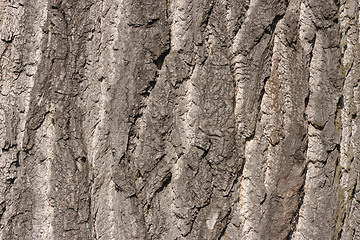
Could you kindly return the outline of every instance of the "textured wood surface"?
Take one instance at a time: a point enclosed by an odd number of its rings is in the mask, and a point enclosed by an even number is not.
[[[359,63],[359,0],[120,0],[0,0],[0,240],[84,240],[161,239],[165,240],[198,239],[239,240],[360,239],[360,178]]]

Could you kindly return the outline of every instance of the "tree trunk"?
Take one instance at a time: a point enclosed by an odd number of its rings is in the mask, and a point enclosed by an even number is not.
[[[355,0],[107,0],[0,0],[0,240],[50,240],[94,239],[111,240],[134,239],[216,239],[227,240],[250,239],[289,239],[360,239],[360,115],[359,14],[360,2]]]

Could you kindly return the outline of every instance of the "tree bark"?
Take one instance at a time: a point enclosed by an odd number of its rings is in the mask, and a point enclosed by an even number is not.
[[[246,239],[273,240],[328,239],[360,239],[360,130],[359,110],[360,106],[359,25],[360,2],[355,0],[125,0],[1,0],[0,7],[0,240],[139,239],[214,239],[229,240]]]

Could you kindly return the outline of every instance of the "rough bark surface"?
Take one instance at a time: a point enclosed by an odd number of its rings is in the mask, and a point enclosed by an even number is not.
[[[43,0],[0,0],[0,240],[139,239],[217,239],[226,240],[249,239],[269,240],[332,239],[360,239],[360,85],[359,0]]]

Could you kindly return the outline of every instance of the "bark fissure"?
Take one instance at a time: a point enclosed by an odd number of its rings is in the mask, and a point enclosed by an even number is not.
[[[0,3],[0,240],[21,239],[222,239],[356,239],[360,237],[360,225],[357,220],[360,213],[359,176],[359,77],[359,2],[355,0],[339,1],[292,0],[272,1],[201,0],[113,1],[16,0]]]

